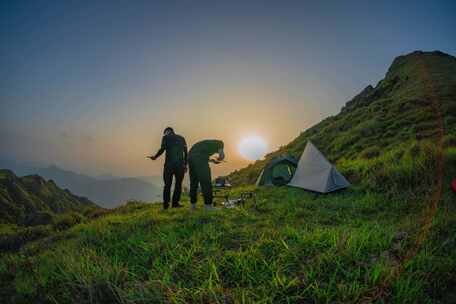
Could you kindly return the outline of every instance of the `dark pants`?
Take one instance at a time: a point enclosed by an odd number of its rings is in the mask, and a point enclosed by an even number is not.
[[[182,188],[182,183],[185,173],[185,169],[183,164],[166,164],[164,168],[163,178],[164,180],[163,199],[165,208],[169,207],[170,198],[170,194],[173,177],[174,175],[175,181],[175,185],[172,200],[172,205],[175,206],[179,204]]]
[[[189,161],[190,187],[190,200],[193,205],[197,202],[198,185],[201,185],[201,188],[204,199],[204,203],[207,205],[212,205],[212,192],[211,173],[209,165],[207,159],[201,158],[202,159],[194,158],[190,158]]]

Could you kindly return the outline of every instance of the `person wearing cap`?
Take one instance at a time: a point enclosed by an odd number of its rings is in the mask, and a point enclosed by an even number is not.
[[[204,200],[205,208],[209,210],[215,209],[212,205],[213,201],[212,188],[211,171],[209,166],[209,162],[216,164],[218,164],[225,158],[223,141],[219,140],[203,140],[193,145],[188,154],[188,158],[190,181],[190,194],[191,208],[195,210],[197,201],[198,185],[200,185]],[[215,159],[210,159],[211,156],[217,153],[219,156]]]
[[[175,208],[182,207],[179,203],[182,190],[182,183],[187,167],[187,146],[185,138],[175,133],[171,127],[167,127],[164,131],[160,148],[156,154],[152,156],[148,156],[149,159],[155,160],[166,151],[163,175],[164,182],[163,197],[163,206],[165,210],[169,207],[171,187],[174,176],[175,184],[172,199],[172,207]]]

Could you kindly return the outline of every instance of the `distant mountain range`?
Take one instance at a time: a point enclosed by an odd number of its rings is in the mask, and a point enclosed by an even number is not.
[[[86,198],[75,195],[68,190],[59,188],[52,180],[47,181],[43,178],[37,175],[30,175],[22,177],[18,177],[11,170],[0,170],[0,222],[13,223],[27,222],[31,219],[36,219],[38,214],[56,214],[72,210],[77,211],[81,211],[85,208],[90,207],[97,207],[95,204]]]
[[[107,208],[112,208],[120,205],[129,200],[138,200],[151,202],[160,200],[161,192],[161,177],[117,177],[110,175],[106,175],[95,177],[81,174],[66,170],[54,165],[45,168],[13,161],[0,160],[0,168],[9,169],[19,176],[34,174],[39,175],[47,179],[52,179],[58,186],[68,189],[74,193],[84,196],[101,206]]]

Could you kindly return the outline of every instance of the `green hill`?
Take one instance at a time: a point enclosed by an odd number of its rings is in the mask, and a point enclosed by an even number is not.
[[[47,218],[49,220],[52,214],[57,214],[69,211],[81,211],[85,208],[94,208],[96,205],[84,197],[73,195],[70,191],[61,189],[51,180],[47,181],[37,175],[32,175],[21,177],[17,177],[12,171],[6,170],[0,170],[0,223],[19,223],[32,224],[32,222]]]
[[[438,51],[432,52],[425,52],[417,51],[407,55],[397,57],[388,70],[384,79],[379,82],[375,87],[369,86],[347,103],[337,115],[324,119],[319,123],[301,133],[295,140],[266,156],[265,160],[259,161],[243,169],[233,172],[229,177],[232,183],[237,185],[254,183],[264,165],[273,157],[287,153],[299,158],[308,139],[312,141],[328,158],[344,169],[346,160],[367,159],[384,156],[392,150],[397,150],[399,146],[412,146],[435,138],[438,132],[439,123],[442,122],[444,129],[444,145],[449,146],[456,146],[456,58]],[[435,110],[432,99],[437,100],[439,112]]]

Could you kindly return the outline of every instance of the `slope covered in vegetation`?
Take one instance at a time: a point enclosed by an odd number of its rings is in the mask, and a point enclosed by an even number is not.
[[[50,219],[52,214],[62,213],[68,211],[80,211],[85,208],[96,208],[95,204],[83,197],[76,196],[69,191],[61,189],[51,180],[47,181],[38,175],[31,175],[22,177],[18,177],[12,172],[8,170],[0,170],[0,223],[15,223],[34,224],[31,222],[41,219],[43,220]]]
[[[444,130],[444,146],[456,146],[456,58],[438,51],[432,52],[425,52],[417,51],[404,56],[396,57],[385,76],[375,87],[369,86],[345,105],[339,114],[325,119],[302,133],[293,141],[276,151],[266,156],[265,160],[259,161],[241,170],[234,172],[229,176],[232,183],[237,185],[250,183],[254,183],[261,170],[270,159],[276,156],[284,154],[290,154],[299,159],[307,140],[311,140],[328,158],[342,168],[351,167],[353,160],[360,160],[371,159],[388,154],[400,145],[408,146],[419,145],[421,141],[434,140],[437,136],[442,122]],[[438,102],[437,111],[434,101]],[[348,160],[350,165],[345,165]]]

